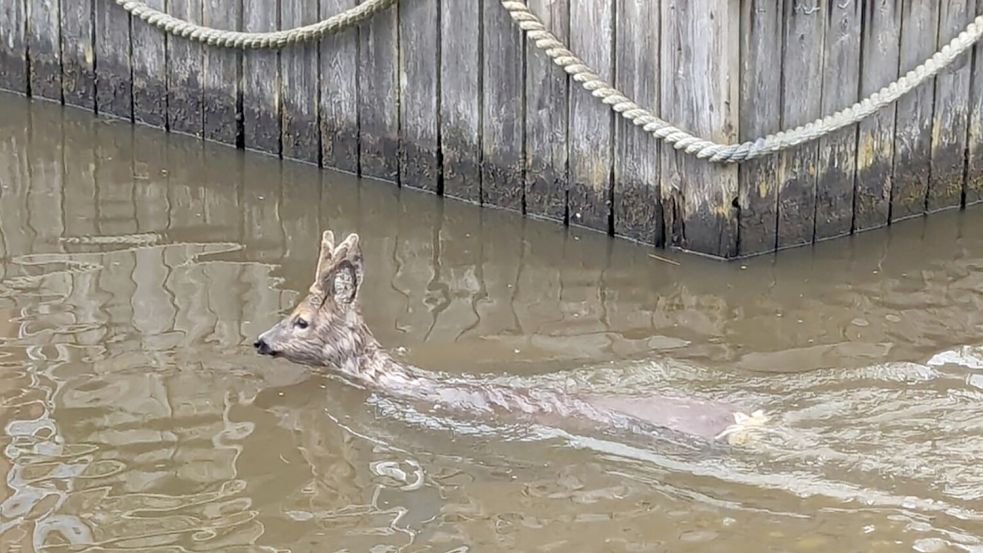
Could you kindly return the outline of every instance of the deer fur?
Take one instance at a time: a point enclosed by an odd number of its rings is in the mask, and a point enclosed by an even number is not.
[[[531,416],[553,422],[574,420],[632,430],[651,425],[710,439],[727,437],[732,444],[741,441],[745,427],[761,425],[765,419],[759,411],[747,417],[729,405],[694,400],[648,396],[584,394],[569,394],[554,390],[515,387],[478,382],[449,382],[396,360],[383,349],[363,320],[358,292],[363,281],[364,263],[358,235],[350,234],[337,246],[332,231],[324,231],[314,279],[305,298],[299,302],[289,315],[258,337],[254,346],[259,353],[307,365],[331,367],[364,384],[392,395],[440,408],[475,414],[507,413]]]

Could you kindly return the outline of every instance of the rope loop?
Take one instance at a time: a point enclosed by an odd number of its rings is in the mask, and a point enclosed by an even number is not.
[[[523,0],[499,0],[513,21],[525,33],[528,40],[596,98],[636,126],[678,150],[713,163],[739,163],[783,151],[820,138],[863,120],[896,101],[949,66],[983,38],[983,15],[978,16],[957,36],[927,60],[894,82],[849,107],[801,126],[738,144],[718,143],[698,137],[664,120],[640,106],[598,75],[588,64],[572,52],[549,31]],[[181,20],[153,8],[138,0],[113,0],[117,5],[135,17],[170,34],[217,47],[245,49],[278,49],[305,42],[313,41],[360,24],[395,4],[399,0],[367,0],[354,7],[316,23],[287,30],[264,32],[240,32],[215,29]]]
[[[278,49],[306,42],[315,41],[325,36],[340,32],[364,22],[393,5],[398,0],[367,0],[354,7],[316,23],[285,30],[265,32],[244,32],[215,29],[179,19],[137,0],[113,0],[117,5],[133,16],[167,33],[187,39],[218,47],[240,49]]]

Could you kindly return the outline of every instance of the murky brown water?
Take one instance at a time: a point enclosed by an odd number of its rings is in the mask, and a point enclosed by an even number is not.
[[[914,221],[880,232],[731,265],[664,253],[679,266],[649,256],[649,249],[366,182],[237,152],[3,95],[0,100],[0,466],[0,551],[65,551],[435,551],[983,551],[983,208]],[[320,228],[362,234],[368,271],[363,296],[368,321],[382,341],[422,368],[521,380],[529,385],[680,393],[739,402],[771,411],[773,429],[745,448],[725,449],[513,426],[429,417],[322,373],[256,356],[248,345],[309,286]]]

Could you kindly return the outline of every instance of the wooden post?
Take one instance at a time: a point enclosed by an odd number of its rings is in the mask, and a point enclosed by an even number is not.
[[[322,165],[357,174],[359,162],[358,127],[358,78],[360,74],[358,47],[358,29],[349,29],[342,33],[322,38],[320,54],[320,127],[322,155]],[[355,5],[355,0],[321,0],[320,9],[322,17],[338,13]]]
[[[794,0],[784,0],[785,31],[784,37],[782,128],[793,128],[819,118],[822,113],[822,75],[825,27],[828,6],[810,4]],[[779,154],[779,199],[777,239],[779,249],[812,243],[815,232],[817,165],[819,152],[817,142],[810,142]]]
[[[62,96],[61,69],[61,49],[59,0],[29,0],[28,44],[31,92],[32,96],[61,102]]]
[[[973,58],[968,128],[968,140],[967,180],[965,194],[965,202],[967,206],[983,202],[983,43],[977,43],[974,49]],[[977,0],[976,15],[983,15],[983,0]]]
[[[134,48],[132,53],[133,63],[133,91],[134,117],[135,121],[152,126],[163,128],[167,126],[167,88],[166,41],[181,40],[167,36],[161,31],[137,20],[132,29]],[[148,6],[161,10],[165,9],[165,0],[147,0]]]
[[[854,207],[854,231],[860,231],[882,227],[888,224],[891,192],[894,180],[894,140],[897,105],[893,103],[860,123],[858,131],[857,166]],[[860,97],[867,97],[897,79],[900,53],[900,40],[902,8],[899,1],[885,2],[866,2],[862,33],[862,56],[860,76]]]
[[[852,125],[819,140],[818,178],[816,196],[815,241],[849,235],[853,227],[855,180],[856,176],[857,126]],[[858,101],[858,90],[860,81],[862,1],[841,2],[829,2],[828,27],[826,31],[822,84],[822,115],[831,114]]]
[[[243,140],[245,148],[275,155],[280,155],[280,122],[279,53],[272,50],[249,50],[243,54],[243,89],[242,94],[243,116]],[[242,0],[244,30],[254,32],[272,31],[278,29],[277,0]]]
[[[482,80],[483,84],[481,141],[482,149],[481,176],[482,203],[515,211],[523,211],[523,183],[522,170],[524,118],[524,107],[523,36],[498,0],[484,0],[482,46],[484,54],[482,62]]]
[[[168,55],[167,67],[168,83],[168,126],[171,131],[199,137],[203,135],[203,102],[202,93],[203,73],[203,50],[201,44],[186,39],[170,36],[167,43]],[[169,13],[177,18],[194,23],[200,23],[202,14],[202,0],[168,0]]]
[[[614,175],[613,190],[613,221],[615,234],[652,245],[661,246],[664,241],[664,223],[661,203],[660,180],[660,158],[661,146],[656,139],[620,116],[615,121]],[[618,0],[616,11],[615,87],[642,105],[659,112],[660,108],[659,95],[660,11],[657,5],[646,0]]]
[[[75,2],[61,2],[61,24],[62,42],[61,47],[63,100],[65,104],[93,110],[95,106],[94,39],[92,32],[93,22],[93,8],[91,0],[79,0]],[[0,60],[0,66],[4,61]]]
[[[613,115],[609,107],[601,104],[587,91],[576,84],[570,97],[569,223],[607,232],[610,228],[612,171]],[[572,0],[570,10],[570,47],[606,81],[613,82],[613,20],[614,0]]]
[[[482,1],[488,2],[496,0],[481,0],[460,2],[447,0],[442,6],[441,31],[441,60],[440,145],[443,161],[443,193],[449,196],[476,203],[481,201],[479,165],[480,159],[480,109],[481,65],[480,38],[482,29],[480,5]]]
[[[440,8],[437,0],[418,0],[411,3],[401,3],[399,20],[400,36],[399,106],[400,112],[399,142],[400,146],[400,182],[404,185],[436,193],[439,192],[438,137],[438,123],[436,115],[439,108],[439,42]]]
[[[95,11],[96,17],[95,28],[96,108],[99,113],[132,120],[131,60],[129,55],[130,49],[130,16],[110,0],[95,0]]]
[[[540,50],[523,38],[526,50],[525,125],[525,195],[526,212],[530,215],[562,222],[566,220],[569,95],[569,79],[566,73],[558,67]],[[569,0],[530,0],[529,5],[532,10],[561,42],[569,39]]]
[[[733,142],[738,138],[739,0],[665,0],[662,5],[662,104],[665,118],[696,134],[718,142]],[[670,148],[662,148],[662,190],[668,242],[669,246],[725,258],[737,255],[737,230],[738,167],[731,165],[710,164]]]
[[[930,174],[934,88],[931,80],[907,94],[897,102],[894,179],[891,203],[891,222],[897,221],[924,214]],[[900,75],[910,71],[936,51],[938,23],[939,1],[923,2],[903,2],[901,44]]]
[[[772,0],[747,0],[742,3],[741,25],[747,31],[741,34],[740,141],[752,140],[781,130],[781,100],[783,3]],[[773,251],[777,245],[777,200],[780,183],[778,179],[778,155],[773,155],[743,163],[739,168],[739,255],[752,255]]]
[[[965,181],[967,134],[970,100],[970,82],[972,66],[972,52],[968,52],[945,71],[935,77],[935,102],[931,136],[931,165],[927,204],[927,211],[931,212],[949,208],[959,208],[962,204]],[[966,27],[975,15],[975,0],[941,0],[937,48],[946,44]]]
[[[398,151],[399,129],[397,66],[398,58],[398,6],[394,6],[374,17],[360,28],[360,39],[359,64],[361,68],[359,83],[360,157],[361,175],[391,182],[398,182]]]
[[[319,84],[317,57],[318,45],[309,43],[290,46],[281,52],[281,95],[283,99],[282,112],[282,157],[315,164],[319,164],[320,152],[319,127],[317,119]],[[305,0],[280,0],[281,14],[281,27],[291,28],[315,22],[319,19],[318,3]]]
[[[27,13],[25,0],[6,0],[0,4],[0,51],[0,88],[21,93],[27,93],[28,89],[27,60],[26,56],[27,46],[26,27]]]
[[[231,49],[212,47],[206,47],[204,53],[203,82],[204,138],[229,145],[237,145],[240,137],[240,124],[238,120],[239,80],[241,53]],[[202,20],[206,26],[231,30],[238,30],[241,10],[241,0],[204,0]]]

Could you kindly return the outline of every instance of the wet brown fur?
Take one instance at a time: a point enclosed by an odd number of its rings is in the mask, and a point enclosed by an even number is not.
[[[362,317],[358,292],[363,280],[363,258],[358,236],[353,233],[336,246],[332,231],[325,231],[322,236],[321,248],[314,280],[306,296],[289,315],[261,335],[254,345],[259,352],[303,364],[332,367],[365,384],[414,401],[424,402],[431,406],[472,413],[508,413],[530,415],[552,423],[570,419],[577,419],[632,429],[646,423],[711,438],[732,424],[735,410],[727,405],[682,399],[624,395],[606,396],[589,394],[573,395],[551,390],[518,388],[479,382],[445,382],[423,371],[396,361],[383,349],[365,324]]]

